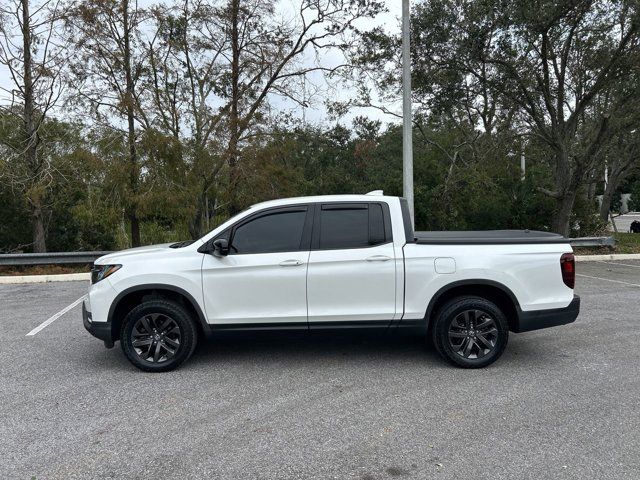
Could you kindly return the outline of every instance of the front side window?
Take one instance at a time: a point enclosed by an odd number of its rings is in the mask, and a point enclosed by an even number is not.
[[[231,253],[239,254],[266,253],[296,251],[300,250],[306,215],[306,208],[299,210],[273,213],[264,215],[249,221],[236,228],[231,243]]]

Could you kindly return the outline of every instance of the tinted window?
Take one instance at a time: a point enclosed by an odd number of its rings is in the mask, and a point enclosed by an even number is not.
[[[367,247],[370,245],[369,240],[369,226],[368,217],[369,213],[366,205],[350,207],[348,206],[341,207],[327,206],[323,206],[320,215],[320,249],[326,249]]]
[[[385,227],[382,206],[379,204],[369,204],[369,233],[370,237],[369,239],[370,245],[376,245],[385,243]]]
[[[300,249],[305,220],[306,211],[290,211],[271,214],[259,217],[240,226],[236,229],[233,238],[231,252],[240,254],[296,251]]]

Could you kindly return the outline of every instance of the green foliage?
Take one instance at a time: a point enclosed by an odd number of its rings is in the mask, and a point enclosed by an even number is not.
[[[307,73],[306,52],[295,47],[298,34],[318,49],[315,34],[344,51],[352,39],[353,55],[349,63],[366,71],[367,84],[376,83],[381,99],[396,102],[399,91],[399,37],[380,29],[357,31],[352,20],[368,18],[384,6],[376,0],[330,2],[330,17],[319,11],[323,2],[309,4],[306,21],[316,14],[327,23],[303,33],[293,24],[281,25],[271,1],[255,0],[236,14],[215,2],[156,5],[132,16],[131,52],[123,52],[118,31],[107,27],[123,21],[116,1],[75,3],[65,26],[77,51],[70,69],[77,95],[71,104],[88,122],[80,126],[49,118],[42,126],[39,156],[47,169],[33,168],[20,153],[22,145],[20,115],[7,110],[0,118],[0,250],[30,249],[34,199],[42,204],[49,250],[120,249],[131,245],[130,224],[139,219],[142,243],[164,243],[201,235],[238,209],[268,199],[305,195],[359,193],[382,188],[389,195],[402,195],[402,128],[361,117],[349,125],[305,125],[283,114],[272,119],[269,100],[274,94],[304,104],[297,80]],[[637,142],[628,135],[637,129],[639,115],[638,10],[637,2],[544,2],[487,0],[483,1],[414,1],[412,76],[415,111],[414,170],[416,227],[420,230],[521,228],[551,230],[568,223],[574,236],[602,233],[594,199],[606,161],[612,183],[632,192],[631,208],[640,210],[640,181],[627,181],[637,169]],[[331,114],[346,114],[351,106],[372,103],[368,85],[356,84],[356,97],[345,104],[331,103]],[[238,20],[247,36],[240,38],[238,71],[233,72],[230,37]],[[134,97],[125,96],[125,56],[131,60]],[[570,218],[556,221],[565,199],[572,204]],[[520,172],[521,152],[527,159],[526,179]],[[129,116],[135,121],[131,131],[123,131]],[[146,42],[146,30],[155,42]]]
[[[499,135],[479,135],[470,143],[464,143],[470,132],[454,128],[445,120],[432,119],[416,130],[414,141],[414,168],[416,228],[422,230],[467,229],[549,229],[555,203],[537,187],[551,182],[544,152],[529,144],[526,180],[521,179],[519,158],[507,155],[514,145]],[[383,126],[364,118],[357,118],[349,128],[338,124],[328,128],[283,124],[272,128],[268,137],[262,137],[242,150],[240,159],[244,173],[237,192],[243,207],[272,198],[322,194],[361,193],[381,188],[389,195],[402,195],[402,129],[396,125]],[[124,136],[112,130],[97,130],[65,151],[65,159],[51,188],[47,225],[50,250],[104,250],[126,248],[130,243],[122,189],[126,163],[126,145]],[[142,171],[136,201],[139,207],[142,241],[146,244],[171,242],[190,238],[190,222],[198,199],[192,187],[195,181],[189,169],[189,146],[157,131],[148,130],[139,138],[138,149]],[[5,208],[1,213],[0,244],[5,250],[29,243],[28,213],[24,204],[5,189],[0,191]],[[602,230],[592,203],[578,199],[572,221],[581,235],[591,234]],[[229,216],[225,203],[225,190],[210,191],[204,228],[211,229]]]
[[[29,213],[26,205],[19,196],[16,196],[9,186],[0,183],[0,253],[7,253],[16,250],[22,250],[27,245],[31,244],[31,229],[30,224],[27,220],[29,219]]]
[[[603,171],[607,156],[615,185],[632,171],[637,144],[621,155],[611,154],[611,144],[620,138],[625,139],[636,130],[640,116],[637,99],[639,91],[640,10],[638,2],[618,0],[608,2],[572,1],[546,2],[486,0],[481,2],[449,0],[436,1],[415,1],[412,13],[412,95],[429,142],[443,154],[440,164],[457,171],[462,163],[475,174],[472,180],[462,172],[444,175],[445,183],[434,200],[439,201],[438,214],[461,226],[467,224],[456,208],[449,208],[451,184],[473,191],[491,192],[497,204],[508,205],[513,199],[513,190],[503,184],[505,177],[501,173],[491,182],[495,164],[524,150],[533,155],[546,170],[537,188],[555,201],[550,227],[557,232],[568,233],[572,222],[571,213],[578,190],[591,183],[596,172]],[[361,40],[352,50],[355,64],[368,74],[358,90],[359,98],[349,104],[366,105],[371,103],[370,75],[375,75],[378,98],[397,99],[400,81],[399,35],[380,28],[362,35]],[[470,222],[511,224],[502,209],[484,201],[482,210]],[[451,134],[451,141],[436,138],[444,132]],[[584,222],[586,214],[573,212]],[[492,185],[508,189],[499,193]]]
[[[601,219],[597,212],[597,203],[595,199],[591,200],[586,198],[584,194],[579,194],[575,203],[571,218],[571,236],[575,237],[586,236],[599,236],[607,234],[607,222]]]
[[[382,188],[389,195],[402,195],[402,129],[394,124],[382,132],[379,123],[357,118],[351,130],[338,125],[325,130],[315,127],[280,129],[276,130],[267,145],[253,147],[245,153],[244,163],[254,174],[248,175],[242,187],[243,206],[264,200],[289,196],[323,194],[360,193]],[[414,143],[414,167],[416,228],[423,230],[463,229],[522,228],[549,230],[554,204],[550,198],[538,191],[535,186],[545,174],[544,166],[533,164],[526,180],[522,182],[518,163],[495,154],[492,158],[481,157],[477,164],[464,156],[470,152],[459,152],[457,163],[451,168],[450,161],[446,154],[417,134]],[[431,141],[446,149],[460,141],[449,129],[442,129],[427,132]]]

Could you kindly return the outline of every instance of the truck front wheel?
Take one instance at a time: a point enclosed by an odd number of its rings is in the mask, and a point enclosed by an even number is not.
[[[439,354],[450,363],[463,368],[481,368],[491,364],[501,356],[507,344],[509,331],[507,319],[498,306],[489,300],[475,296],[461,296],[450,300],[439,309],[435,317],[432,330],[433,342]]]
[[[197,329],[190,315],[180,304],[159,298],[144,301],[130,311],[124,320],[121,332],[121,346],[127,358],[133,365],[142,370],[159,372],[172,370],[188,359],[195,349],[197,337]]]

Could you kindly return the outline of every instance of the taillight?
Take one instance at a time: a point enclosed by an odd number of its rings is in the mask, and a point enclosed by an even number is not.
[[[563,281],[569,288],[573,289],[575,285],[575,257],[573,253],[565,253],[561,255],[560,263]]]

